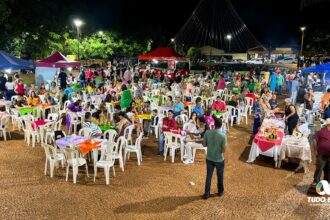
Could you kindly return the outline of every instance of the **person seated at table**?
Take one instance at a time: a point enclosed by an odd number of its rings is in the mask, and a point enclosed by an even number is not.
[[[41,95],[43,95],[47,92],[45,86],[43,82],[40,86],[39,91],[38,89],[38,94]]]
[[[181,114],[184,110],[184,106],[182,102],[181,103],[181,99],[178,95],[176,98],[176,100],[174,104],[174,117],[175,117]]]
[[[226,111],[226,105],[224,101],[222,101],[220,96],[217,96],[216,102],[215,100],[212,104],[212,110],[214,110],[218,112],[221,112]]]
[[[16,99],[14,101],[13,106],[18,109],[22,108],[27,107],[27,103],[23,96],[22,95],[18,95]]]
[[[107,94],[111,94],[112,92],[116,93],[117,91],[117,89],[114,82],[111,82],[110,86],[108,87],[106,92]]]
[[[188,164],[194,163],[193,162],[193,155],[192,148],[203,148],[203,138],[206,131],[210,129],[205,119],[203,118],[199,118],[198,121],[198,129],[193,132],[195,133],[191,134],[188,134],[186,140],[187,144],[185,144],[184,154],[183,159],[183,163]],[[215,119],[218,120],[220,119]]]
[[[236,108],[238,105],[237,96],[233,96],[229,102],[228,101],[228,105]]]
[[[67,107],[67,109],[73,112],[81,112],[82,110],[81,104],[81,100],[77,100],[76,102],[70,103]]]
[[[24,85],[21,79],[19,79],[17,84],[16,85],[15,92],[20,95],[25,95],[25,91],[26,93],[24,86]]]
[[[126,113],[121,111],[121,113],[120,111],[118,115],[120,119],[120,120],[117,125],[117,132],[118,130],[117,138],[124,135],[124,131],[128,126],[132,125],[132,121],[131,120],[127,115]],[[128,138],[128,136],[125,136],[125,138]]]
[[[271,110],[271,105],[270,107],[269,101],[267,97],[263,97],[262,99],[261,97],[260,105],[261,107],[265,112]]]
[[[271,91],[267,88],[265,91],[264,95],[263,93],[261,97],[264,98],[266,98],[268,102],[270,99],[271,101],[272,95]]]
[[[275,110],[275,109],[279,108],[279,104],[278,104],[276,95],[274,94],[273,93],[272,98],[269,102],[270,108],[271,110]]]
[[[165,101],[165,105],[166,107],[170,107],[174,106],[173,100],[172,96],[168,96],[168,97]]]
[[[92,116],[90,112],[86,112],[85,115],[85,119],[83,123],[82,121],[82,126],[83,128],[87,127],[85,128],[90,128],[91,130],[91,136],[94,137],[98,137],[102,136],[102,132],[99,126],[98,126],[93,122],[92,121]]]
[[[175,119],[174,118],[174,112],[171,110],[169,110],[168,113],[168,117],[163,118],[162,125],[161,129],[160,130],[161,133],[159,137],[159,151],[158,155],[163,155],[164,151],[164,136],[163,132],[170,132],[177,129],[177,124]]]
[[[56,82],[52,82],[50,87],[49,92],[52,97],[56,97],[57,94],[59,90],[57,86],[56,87]]]
[[[88,95],[92,95],[94,93],[94,89],[93,84],[91,81],[90,84],[89,82],[86,88],[86,92]]]
[[[47,91],[44,96],[44,102],[45,104],[56,105],[56,103],[55,99],[51,96],[50,95]]]
[[[194,112],[193,111],[189,120],[189,123],[191,123],[195,125],[197,128],[198,126],[198,122],[197,113]]]
[[[104,89],[103,84],[100,84],[97,88],[96,94],[97,93],[99,95],[101,95],[105,93]]]
[[[196,101],[196,103],[194,107],[193,108],[193,112],[194,112],[196,113],[198,118],[201,117],[205,116],[204,115],[204,111],[202,105],[202,100],[197,98]]]
[[[206,112],[204,117],[205,121],[209,128],[210,127],[212,129],[214,129],[214,118],[212,116],[212,109],[208,109]]]
[[[255,92],[255,88],[256,84],[253,79],[254,78],[250,78],[249,81],[248,85],[247,86],[250,93],[254,93]]]
[[[31,106],[39,106],[37,105],[41,104],[41,100],[39,96],[35,94],[37,93],[34,91],[33,90],[30,94],[30,95],[27,100],[27,104]]]

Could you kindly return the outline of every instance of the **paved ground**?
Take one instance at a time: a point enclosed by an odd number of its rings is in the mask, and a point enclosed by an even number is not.
[[[110,186],[106,186],[102,171],[95,184],[92,177],[86,178],[83,168],[79,173],[78,182],[75,186],[71,177],[69,182],[65,182],[65,169],[56,170],[54,179],[44,175],[43,172],[45,159],[43,149],[39,146],[33,149],[24,143],[22,134],[12,133],[12,140],[5,142],[0,140],[0,219],[326,219],[330,218],[329,206],[313,206],[308,204],[306,193],[312,180],[312,173],[294,173],[294,168],[298,165],[284,163],[282,169],[274,169],[274,164],[271,158],[260,157],[253,165],[245,163],[248,155],[251,125],[251,120],[248,126],[240,126],[230,129],[228,139],[229,145],[226,153],[225,176],[225,195],[221,198],[213,197],[206,201],[199,198],[203,193],[206,170],[204,161],[205,157],[202,152],[198,152],[196,164],[190,165],[185,165],[179,162],[178,157],[175,163],[171,163],[156,155],[156,141],[153,139],[143,140],[143,161],[141,166],[137,167],[134,155],[125,167],[125,172],[121,172],[117,166],[117,175],[114,179],[111,174]],[[213,178],[212,192],[216,193],[216,177]],[[314,171],[314,165],[310,165],[311,170]],[[92,165],[89,170],[92,175]]]

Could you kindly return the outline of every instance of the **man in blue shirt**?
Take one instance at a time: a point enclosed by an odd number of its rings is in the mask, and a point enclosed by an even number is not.
[[[196,104],[193,109],[193,113],[194,111],[197,115],[198,116],[202,116],[204,115],[204,111],[202,107],[202,103],[200,99],[198,100],[196,100]]]
[[[175,117],[181,114],[182,111],[184,110],[184,106],[182,102],[181,101],[180,97],[178,96],[177,95],[176,100],[174,104],[174,117]]]
[[[205,185],[205,192],[203,197],[206,201],[210,196],[210,191],[212,176],[215,167],[217,169],[218,185],[218,190],[217,195],[221,197],[224,193],[223,177],[224,167],[224,155],[226,147],[226,136],[221,133],[221,129],[222,125],[221,119],[215,118],[215,129],[211,130],[207,130],[204,135],[204,139],[203,144],[207,149],[206,163],[207,165],[207,175]]]

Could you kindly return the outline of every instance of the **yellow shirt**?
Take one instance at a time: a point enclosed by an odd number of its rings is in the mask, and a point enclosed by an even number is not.
[[[87,88],[87,93],[90,94],[92,94],[94,91],[92,87],[91,86],[87,86],[86,90]]]
[[[38,97],[33,98],[29,97],[27,100],[27,104],[30,105],[35,106],[40,104],[41,102],[40,98]]]

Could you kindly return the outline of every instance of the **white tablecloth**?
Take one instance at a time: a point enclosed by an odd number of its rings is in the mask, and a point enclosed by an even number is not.
[[[280,153],[279,159],[283,160],[287,157],[292,158],[296,158],[301,160],[310,162],[312,161],[310,144],[309,143],[307,138],[305,137],[299,138],[292,136],[288,136],[283,139],[283,140],[281,148],[279,153]]]
[[[258,156],[261,155],[267,156],[269,157],[273,157],[277,167],[277,163],[280,147],[281,146],[276,145],[270,149],[264,152],[263,152],[259,149],[258,145],[253,142],[253,144],[252,144],[248,160],[246,161],[249,163],[253,163]]]

